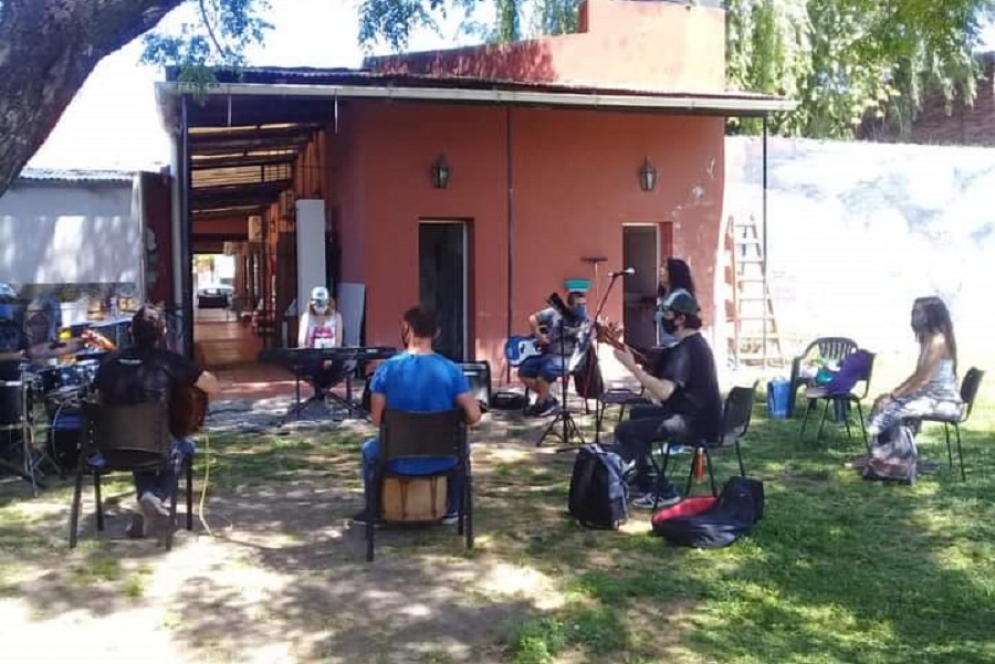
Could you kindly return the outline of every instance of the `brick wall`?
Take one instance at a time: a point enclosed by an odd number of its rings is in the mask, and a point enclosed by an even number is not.
[[[904,135],[891,123],[866,123],[859,132],[860,139],[884,142],[899,142],[934,145],[955,145],[995,147],[995,53],[987,53],[982,56],[985,73],[977,80],[977,95],[972,107],[956,99],[948,110],[941,94],[935,93],[928,96],[908,134]]]

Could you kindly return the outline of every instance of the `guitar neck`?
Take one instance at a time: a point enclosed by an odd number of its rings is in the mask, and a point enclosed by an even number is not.
[[[631,353],[636,361],[642,364],[646,365],[649,361],[646,356],[616,339],[610,336],[606,336],[600,339],[603,343],[607,343],[614,348],[623,351],[627,351]]]

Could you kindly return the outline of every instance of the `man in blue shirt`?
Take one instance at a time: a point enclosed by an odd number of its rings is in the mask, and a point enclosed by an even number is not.
[[[402,321],[401,338],[406,350],[381,364],[378,368],[371,383],[371,418],[373,425],[379,427],[386,408],[408,412],[435,412],[451,410],[458,406],[463,409],[468,426],[477,423],[481,417],[480,406],[459,366],[433,351],[432,344],[438,330],[435,312],[427,306],[417,306],[406,311]],[[453,467],[452,458],[421,458],[393,461],[391,470],[408,475],[428,475]],[[365,442],[362,449],[362,468],[364,487],[371,481],[373,468],[379,453],[379,439],[373,438]],[[454,523],[459,510],[462,489],[458,482],[450,482],[448,489],[448,507],[445,522]],[[365,508],[354,517],[355,522],[365,522],[368,515]]]

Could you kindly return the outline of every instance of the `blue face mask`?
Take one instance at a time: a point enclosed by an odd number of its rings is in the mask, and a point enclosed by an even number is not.
[[[587,310],[586,305],[578,305],[573,308],[573,313],[578,321],[585,321],[587,318]]]

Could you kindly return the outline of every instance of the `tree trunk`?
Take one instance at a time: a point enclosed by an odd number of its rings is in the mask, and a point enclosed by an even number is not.
[[[43,144],[76,94],[100,60],[154,27],[169,12],[184,0],[0,0],[0,197],[6,191],[24,166]]]

